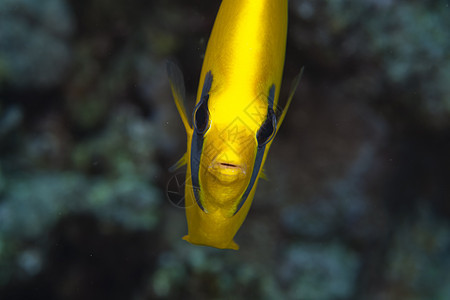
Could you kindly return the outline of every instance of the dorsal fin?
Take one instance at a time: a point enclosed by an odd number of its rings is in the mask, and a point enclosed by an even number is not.
[[[175,103],[185,128],[188,133],[193,130],[187,117],[185,105],[185,100],[186,94],[185,90],[184,79],[181,71],[173,62],[169,61],[166,64],[167,73]]]
[[[291,88],[288,99],[284,108],[281,113],[281,114],[277,119],[277,127],[276,131],[278,132],[278,131],[281,126],[282,122],[283,122],[287,112],[291,103],[296,90],[300,82],[304,70],[303,66],[301,70],[299,73],[294,79],[292,83]],[[278,112],[278,108],[277,106],[277,110]]]

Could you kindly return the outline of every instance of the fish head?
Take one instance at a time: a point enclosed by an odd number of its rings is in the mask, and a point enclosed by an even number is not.
[[[257,96],[242,94],[237,92],[217,93],[211,91],[207,97],[201,99],[194,110],[193,118],[194,130],[193,134],[191,159],[192,173],[194,186],[198,186],[197,197],[202,209],[208,212],[221,211],[224,216],[232,217],[241,208],[244,202],[248,200],[250,193],[256,185],[267,152],[271,141],[276,131],[276,117],[268,103],[269,95],[262,94]],[[251,97],[254,101],[247,101]]]

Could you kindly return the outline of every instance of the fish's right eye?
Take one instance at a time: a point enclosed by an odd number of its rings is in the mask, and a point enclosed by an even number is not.
[[[209,116],[209,112],[207,104],[208,103],[209,95],[205,95],[207,96],[203,99],[201,99],[199,103],[195,109],[194,116],[194,125],[196,130],[198,134],[204,134],[209,128],[210,123]]]

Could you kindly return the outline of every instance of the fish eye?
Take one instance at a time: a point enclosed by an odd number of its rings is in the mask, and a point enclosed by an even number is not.
[[[258,131],[256,137],[257,137],[258,147],[261,147],[268,143],[274,136],[275,131],[276,127],[276,117],[274,112],[272,108],[269,108],[268,111],[267,117],[266,119]]]
[[[198,134],[204,134],[209,128],[209,111],[207,105],[208,100],[210,95],[206,95],[204,99],[201,99],[194,112],[194,125],[196,130]]]

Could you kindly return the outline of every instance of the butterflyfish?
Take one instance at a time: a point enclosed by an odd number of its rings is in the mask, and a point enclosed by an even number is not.
[[[240,249],[238,245],[233,239],[247,215],[254,197],[258,179],[263,176],[263,167],[270,147],[284,119],[301,76],[301,73],[295,80],[284,109],[279,108],[278,102],[286,51],[288,0],[223,0],[218,11],[208,43],[202,67],[196,101],[191,122],[186,112],[185,104],[185,90],[181,71],[172,63],[167,63],[167,71],[175,103],[187,133],[187,151],[174,167],[187,166],[185,186],[185,210],[188,228],[188,234],[182,238],[193,244],[225,249]]]

